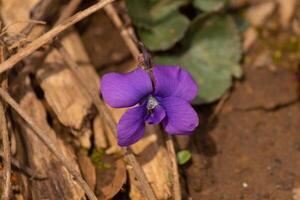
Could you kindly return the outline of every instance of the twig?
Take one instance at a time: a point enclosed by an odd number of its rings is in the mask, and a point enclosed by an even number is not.
[[[172,176],[173,183],[172,186],[173,186],[173,190],[174,200],[181,200],[181,192],[179,176],[178,172],[178,168],[176,160],[176,156],[175,149],[172,137],[171,135],[167,134],[168,135],[167,140],[166,142],[168,151],[171,159],[172,169],[173,178]]]
[[[80,174],[65,157],[62,153],[57,150],[56,146],[51,139],[47,137],[47,130],[43,129],[25,112],[22,109],[17,103],[6,91],[1,88],[0,89],[0,95],[6,102],[8,104],[20,115],[33,131],[35,134],[49,149],[61,162],[66,168],[86,193],[90,200],[97,200],[96,196],[86,183],[82,178]]]
[[[126,28],[118,15],[112,4],[108,4],[104,9],[107,14],[113,22],[118,29],[120,30],[121,34],[122,37],[125,43],[128,47],[128,48],[135,59],[136,60],[138,60],[138,57],[140,53],[138,48],[134,40],[132,39],[136,37],[129,31],[129,28]]]
[[[78,13],[67,19],[63,22],[59,24],[46,33],[41,36],[28,45],[13,56],[8,59],[1,64],[0,65],[0,73],[2,73],[5,71],[10,69],[16,64],[23,59],[30,55],[35,51],[44,45],[49,42],[55,37],[59,35],[60,33],[81,20],[101,9],[108,4],[114,1],[115,0],[103,0]]]
[[[4,175],[4,181],[3,192],[1,196],[1,200],[9,200],[10,198],[11,178],[11,158],[10,145],[8,132],[7,127],[7,123],[5,113],[5,109],[4,105],[2,101],[0,101],[0,120],[1,132],[3,145],[3,149]],[[7,88],[7,75],[5,74],[0,78],[2,78],[1,82],[1,86]],[[0,52],[0,61],[1,63],[4,59],[4,50],[2,46],[1,45]]]
[[[24,173],[30,177],[30,179],[37,179],[41,180],[49,178],[48,177],[37,173],[32,169],[29,167],[22,165],[19,161],[12,157],[11,158],[11,162],[13,167],[14,167],[18,170]],[[3,157],[5,156],[1,153],[0,152],[0,157],[4,158]]]
[[[49,8],[54,1],[50,0],[42,0],[44,1],[39,1],[39,3],[34,6],[30,13],[30,15],[31,19],[35,20],[39,20],[39,21],[44,19],[45,17],[45,13],[48,13],[45,11],[49,10]],[[28,24],[21,32],[22,34],[27,35],[30,33],[34,26],[34,24],[30,23],[32,24]]]
[[[212,123],[216,118],[217,116],[221,111],[229,97],[230,97],[231,91],[227,91],[222,97],[218,103],[217,104],[213,111],[212,115],[210,116],[208,120],[208,124]]]
[[[59,52],[67,65],[71,71],[74,77],[78,82],[81,87],[82,91],[86,93],[86,95],[90,97],[97,109],[100,115],[101,113],[116,137],[117,130],[116,127],[116,123],[113,117],[108,109],[104,103],[99,97],[96,93],[95,95],[93,91],[86,83],[86,82],[78,72],[77,70],[79,67],[77,64],[71,57],[67,51],[59,41],[55,41],[55,44],[54,42],[56,48]],[[137,179],[139,183],[140,189],[147,199],[151,200],[155,200],[156,198],[152,189],[146,177],[142,168],[133,154],[125,148],[123,148],[124,152],[124,157],[133,168],[133,170]]]
[[[83,0],[71,0],[65,8],[64,8],[55,24],[56,25],[60,23],[72,15],[75,11],[81,2]]]
[[[4,154],[3,158],[4,164],[4,182],[3,191],[1,199],[4,200],[9,200],[11,183],[11,160],[10,149],[9,138],[7,128],[7,126],[5,114],[5,110],[3,105],[1,101],[0,106],[0,117],[1,131],[3,146],[3,150]]]

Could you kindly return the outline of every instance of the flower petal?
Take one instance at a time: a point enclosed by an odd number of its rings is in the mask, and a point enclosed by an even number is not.
[[[152,113],[148,115],[147,122],[150,124],[158,124],[165,118],[166,114],[166,113],[163,107],[159,105],[157,105],[153,110],[153,112]]]
[[[125,112],[123,116],[121,118],[118,124],[117,130],[118,136],[118,144],[121,146],[128,146],[136,142],[143,136],[145,127],[145,123],[144,120],[146,116],[146,108],[143,106],[138,106],[133,108],[132,108]]]
[[[180,98],[176,97],[166,97],[168,98],[164,98],[160,99],[160,103],[164,108],[166,112],[167,116],[163,121],[163,125],[167,133],[172,134],[188,134],[195,130],[199,123],[199,119],[197,114],[190,104],[186,101]]]
[[[151,80],[148,73],[139,68],[127,74],[113,73],[109,73],[103,76],[101,83],[101,90],[104,100],[112,107],[116,108],[125,107],[129,107],[134,105],[138,103],[143,97],[152,92],[153,91]]]
[[[198,92],[198,88],[197,84],[193,79],[189,72],[177,66],[157,66],[153,68],[153,72],[155,81],[155,95],[161,97],[167,97],[172,96],[179,97],[185,100],[190,102],[191,101],[196,97]]]

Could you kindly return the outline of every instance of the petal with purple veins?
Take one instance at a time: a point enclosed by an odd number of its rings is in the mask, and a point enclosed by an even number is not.
[[[131,108],[127,111],[124,114],[121,118],[118,124],[117,130],[118,144],[121,146],[127,146],[131,145],[135,143],[143,136],[145,128],[145,120],[147,112],[145,106],[136,106],[138,107]]]
[[[159,105],[158,105],[153,109],[151,114],[148,114],[147,120],[146,121],[150,124],[158,124],[164,119],[166,115],[165,111],[163,107]]]
[[[164,119],[162,123],[167,133],[172,134],[189,134],[193,132],[199,124],[199,120],[198,116],[196,112],[190,104],[186,101],[180,98],[176,97],[166,97],[168,98],[164,98],[160,99],[160,103],[164,108],[166,112],[167,117]]]
[[[157,66],[153,68],[153,72],[155,81],[155,95],[161,97],[168,97],[172,96],[179,97],[185,100],[190,102],[191,101],[196,97],[198,92],[198,88],[197,84],[193,79],[189,72],[177,66]]]
[[[126,74],[116,73],[109,73],[103,76],[101,83],[101,92],[105,101],[112,107],[117,108],[124,107],[128,107],[132,106],[136,104],[143,98],[147,95],[151,93],[153,89],[152,86],[151,80],[148,73],[139,68],[131,72]]]

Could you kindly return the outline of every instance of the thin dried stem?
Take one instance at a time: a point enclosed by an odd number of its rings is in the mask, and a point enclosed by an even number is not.
[[[181,194],[180,181],[178,172],[178,168],[176,160],[176,156],[175,149],[172,137],[171,135],[167,134],[168,135],[166,143],[167,143],[167,148],[171,159],[172,165],[172,170],[173,178],[172,176],[173,184],[173,190],[174,200],[181,200]]]
[[[46,136],[50,134],[48,134],[45,129],[42,128],[24,111],[23,110],[20,106],[6,91],[1,88],[0,89],[0,95],[3,99],[8,104],[20,115],[33,131],[35,134],[48,148],[61,162],[66,168],[86,193],[90,200],[97,200],[96,196],[95,195],[88,185],[82,178],[79,171],[75,169],[72,165],[62,153],[58,151],[56,146],[51,139]]]
[[[115,0],[102,0],[94,5],[70,17],[53,28],[46,33],[41,36],[28,45],[13,56],[8,59],[2,63],[0,65],[0,73],[2,73],[10,69],[20,61],[30,55],[35,51],[50,41],[57,36],[62,32],[71,26],[83,19],[96,12],[104,7],[110,3],[114,1]]]
[[[3,146],[3,150],[4,154],[3,158],[4,164],[4,184],[3,191],[1,199],[4,200],[9,200],[11,184],[11,156],[9,139],[7,127],[7,123],[5,115],[5,111],[2,101],[0,104],[0,117],[1,131]]]
[[[65,8],[64,8],[55,24],[56,25],[60,23],[69,17],[75,12],[77,8],[80,4],[83,1],[81,0],[71,0]]]
[[[116,135],[117,131],[116,127],[116,123],[113,117],[108,109],[104,103],[99,97],[98,95],[94,93],[92,89],[85,83],[87,83],[79,73],[77,70],[79,67],[76,62],[72,59],[70,55],[67,51],[59,41],[55,41],[56,48],[59,52],[67,65],[71,71],[74,77],[78,82],[81,87],[82,91],[88,96],[89,96],[96,107],[99,113],[102,114],[112,131]],[[155,200],[156,198],[152,189],[149,183],[141,166],[138,162],[135,156],[129,151],[125,148],[123,148],[124,156],[127,161],[133,168],[134,173],[139,183],[140,189],[147,199],[151,200]]]
[[[9,137],[7,126],[7,122],[5,112],[5,108],[4,104],[1,100],[0,103],[0,119],[1,133],[3,145],[3,151],[4,171],[4,181],[3,192],[1,198],[3,200],[9,200],[10,198],[11,178],[11,155]],[[2,74],[1,86],[7,88],[7,76],[5,73],[3,76]],[[0,61],[1,63],[4,59],[4,49],[2,46],[0,49]]]
[[[30,179],[37,179],[41,180],[49,178],[48,177],[40,174],[36,172],[32,169],[29,167],[25,166],[22,164],[17,160],[13,157],[11,157],[11,163],[13,167],[29,176]],[[0,158],[1,156],[3,160],[4,159],[4,155],[1,153],[0,154]]]
[[[133,38],[135,38],[135,37],[130,30],[130,28],[125,27],[124,24],[118,15],[112,4],[108,5],[104,8],[104,9],[107,15],[108,15],[115,25],[120,31],[123,39],[128,48],[135,59],[136,60],[138,60],[138,57],[140,53],[138,48]]]

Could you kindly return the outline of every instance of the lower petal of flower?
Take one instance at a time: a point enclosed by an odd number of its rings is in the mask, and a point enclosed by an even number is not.
[[[148,116],[146,120],[149,124],[158,124],[165,118],[166,114],[166,113],[163,107],[159,105],[157,105],[152,111],[152,113],[148,113]]]
[[[197,127],[199,123],[199,119],[197,114],[196,112],[188,102],[180,98],[176,97],[166,97],[168,98],[164,98],[160,99],[160,103],[164,108],[166,112],[167,117],[163,120],[163,126],[167,133],[172,134],[188,134],[194,131],[196,127]]]
[[[131,108],[122,116],[118,124],[117,130],[118,140],[118,144],[121,146],[127,146],[131,145],[135,143],[143,136],[145,128],[145,122],[144,122],[147,112],[145,106],[136,106],[138,107]]]

